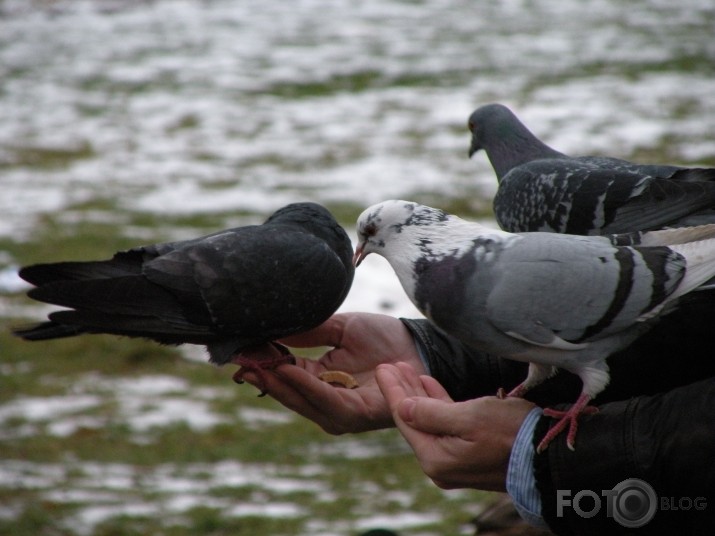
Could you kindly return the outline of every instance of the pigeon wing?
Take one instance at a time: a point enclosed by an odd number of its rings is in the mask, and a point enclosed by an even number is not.
[[[496,271],[495,283],[487,299],[487,317],[493,325],[506,334],[536,345],[565,349],[574,344],[578,345],[626,329],[640,320],[642,315],[658,307],[677,286],[684,273],[685,260],[667,247],[639,248],[610,246],[599,237],[579,238],[537,233],[504,252]]]
[[[339,306],[346,293],[349,282],[345,267],[336,254],[321,240],[311,234],[284,226],[265,225],[239,229],[215,235],[206,240],[178,250],[157,259],[147,265],[146,274],[152,281],[181,294],[186,307],[206,311],[219,330],[249,341],[268,341],[302,329],[307,329],[323,321]]]
[[[645,182],[643,190],[634,193],[627,202],[619,206],[614,206],[611,211],[612,216],[602,230],[606,233],[620,233],[635,229],[642,230],[657,229],[665,226],[678,224],[679,220],[705,209],[711,209],[715,201],[715,182],[701,182],[679,181],[668,179],[649,179]],[[620,184],[617,179],[609,189],[609,191],[619,188]]]
[[[501,227],[510,232],[529,232],[542,231],[580,235],[601,234],[601,228],[613,221],[616,209],[626,203],[643,189],[643,176],[628,172],[617,173],[598,169],[591,165],[565,157],[564,158],[533,161],[513,169],[502,180],[494,200],[495,215]]]
[[[502,228],[511,232],[542,231],[584,235],[628,232],[634,230],[647,230],[675,224],[681,219],[699,211],[712,207],[715,202],[715,182],[662,179],[655,178],[627,168],[601,169],[584,160],[563,158],[533,161],[516,168],[503,178],[494,200],[495,213]]]

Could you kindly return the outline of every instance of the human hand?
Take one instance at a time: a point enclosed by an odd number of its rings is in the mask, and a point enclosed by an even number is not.
[[[246,372],[242,379],[254,385],[260,385],[263,390],[288,408],[315,422],[327,432],[333,434],[365,431],[394,426],[391,412],[375,380],[375,369],[379,364],[405,361],[421,372],[426,373],[411,335],[399,319],[385,315],[362,313],[336,314],[319,327],[304,333],[282,339],[281,343],[293,348],[326,346],[333,347],[317,360],[296,357],[296,365],[285,365],[265,372],[260,379],[254,372]],[[340,370],[351,374],[360,384],[353,390],[335,387],[319,379],[318,374],[331,370]],[[272,344],[243,354],[247,358],[268,359],[278,356],[279,352]]]
[[[379,365],[376,374],[377,382],[390,407],[396,425],[414,451],[423,470],[439,487],[444,489],[469,488],[496,491],[505,491],[507,470],[513,442],[522,423],[534,404],[519,398],[499,399],[495,397],[483,397],[462,402],[454,402],[440,384],[432,377],[418,374],[409,364]]]

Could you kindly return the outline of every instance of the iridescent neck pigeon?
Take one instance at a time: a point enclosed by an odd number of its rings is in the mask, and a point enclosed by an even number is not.
[[[469,157],[481,149],[485,151],[495,171],[499,185],[493,204],[496,219],[502,229],[512,232],[541,231],[585,235],[620,233],[708,223],[715,223],[715,168],[688,168],[666,165],[641,165],[614,158],[589,156],[571,157],[552,149],[534,136],[507,107],[499,104],[490,104],[479,108],[470,115],[468,125],[472,135]]]
[[[367,254],[376,253],[388,259],[410,300],[435,325],[470,346],[502,357],[530,363],[527,379],[509,394],[518,397],[562,368],[578,375],[583,383],[582,393],[568,412],[549,412],[560,419],[538,446],[540,451],[568,425],[567,445],[574,446],[578,418],[591,400],[610,382],[606,357],[627,346],[652,325],[659,315],[677,304],[677,299],[697,289],[715,275],[715,225],[627,234],[620,236],[580,236],[549,233],[528,233],[514,234],[469,222],[434,208],[407,201],[391,200],[372,206],[362,213],[357,221],[358,241],[354,261],[357,266]]]

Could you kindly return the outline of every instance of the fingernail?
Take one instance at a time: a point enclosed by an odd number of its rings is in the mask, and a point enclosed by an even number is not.
[[[406,422],[413,422],[413,413],[416,402],[413,398],[405,398],[401,403],[398,409],[398,413],[401,419]]]

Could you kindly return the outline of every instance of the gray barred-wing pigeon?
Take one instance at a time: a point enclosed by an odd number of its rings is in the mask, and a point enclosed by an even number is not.
[[[435,325],[470,346],[502,357],[530,363],[527,379],[509,394],[517,397],[562,368],[580,376],[584,389],[575,404],[566,412],[548,413],[561,418],[537,447],[541,450],[569,424],[567,443],[573,448],[578,418],[592,398],[604,389],[610,379],[606,358],[644,333],[662,311],[675,305],[675,300],[699,287],[715,274],[715,225],[636,233],[624,237],[580,236],[538,232],[514,234],[469,222],[439,210],[407,201],[391,200],[367,208],[358,219],[358,244],[354,259],[356,266],[371,252],[387,258],[411,301]]]
[[[535,137],[508,108],[497,103],[479,107],[470,117],[468,125],[472,135],[469,157],[481,149],[485,151],[495,171],[499,185],[493,204],[495,216],[502,229],[512,232],[541,231],[585,235],[618,233],[715,222],[715,169],[701,168],[686,168],[664,165],[641,165],[614,158],[589,156],[571,157],[554,150]]]
[[[171,345],[188,343],[207,346],[211,362],[221,365],[234,361],[243,366],[251,365],[233,357],[242,351],[315,327],[330,317],[346,297],[353,279],[352,246],[349,237],[327,209],[315,203],[295,203],[279,209],[263,224],[234,228],[191,240],[143,246],[115,254],[111,260],[88,262],[67,262],[34,265],[20,269],[19,276],[37,286],[27,293],[32,299],[70,308],[49,314],[49,321],[32,327],[15,330],[15,334],[28,340],[42,340],[88,333],[103,333],[145,338]]]

